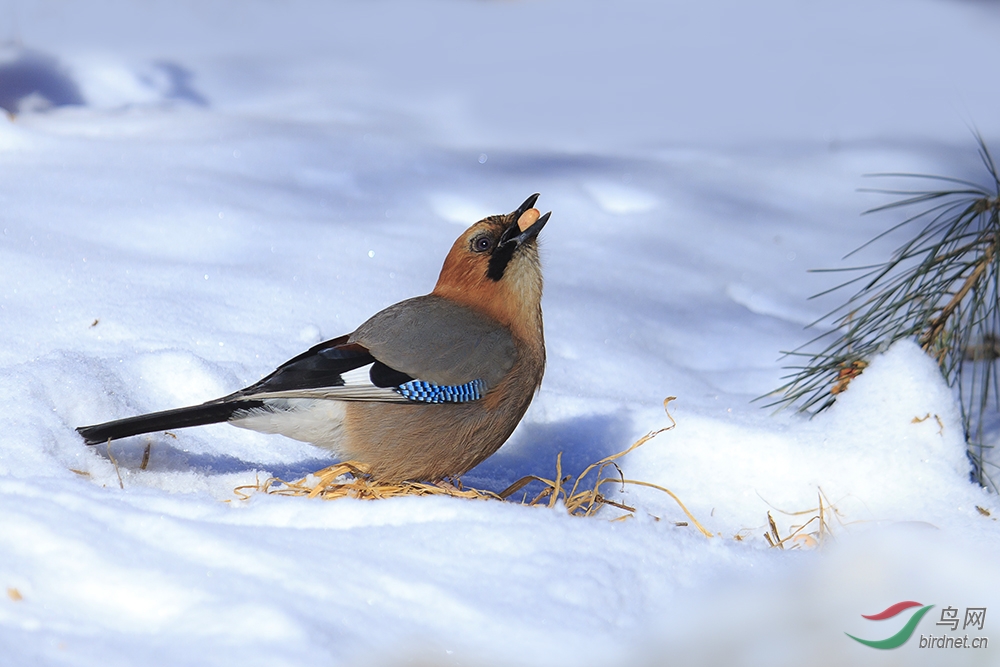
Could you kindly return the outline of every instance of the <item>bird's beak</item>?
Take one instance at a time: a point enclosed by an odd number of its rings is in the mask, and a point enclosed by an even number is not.
[[[490,257],[486,277],[498,282],[503,276],[506,268],[516,252],[521,246],[535,238],[549,219],[551,212],[541,215],[533,206],[539,195],[536,193],[531,196],[516,210],[510,214],[511,222],[503,232],[497,244]]]
[[[528,209],[535,207],[534,205],[540,195],[539,193],[534,193],[526,199],[518,209],[511,214],[516,222]]]
[[[551,211],[540,216],[533,207],[540,193],[535,193],[526,199],[518,209],[511,213],[512,223],[503,233],[497,247],[504,247],[512,242],[516,248],[529,240],[535,238],[548,221]]]

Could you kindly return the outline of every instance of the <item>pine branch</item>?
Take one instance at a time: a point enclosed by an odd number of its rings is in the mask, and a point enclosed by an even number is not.
[[[871,358],[901,339],[914,339],[936,360],[948,384],[957,390],[974,476],[980,483],[999,490],[991,475],[1000,467],[1000,458],[990,461],[987,439],[1000,440],[1000,435],[989,428],[991,420],[1000,426],[1000,386],[996,365],[1000,350],[1000,177],[986,143],[977,135],[979,154],[992,182],[988,188],[962,179],[916,174],[882,174],[941,182],[943,189],[867,190],[900,198],[869,210],[867,214],[924,206],[853,251],[848,257],[889,234],[921,222],[922,227],[884,262],[851,268],[823,270],[855,273],[853,277],[815,296],[825,295],[850,286],[863,285],[840,306],[809,326],[830,321],[832,330],[783,355],[806,359],[802,365],[787,366],[786,383],[767,395],[775,399],[766,406],[795,406],[801,411],[816,413],[829,408],[857,375],[861,374]],[[825,346],[817,351],[808,351],[825,342]]]

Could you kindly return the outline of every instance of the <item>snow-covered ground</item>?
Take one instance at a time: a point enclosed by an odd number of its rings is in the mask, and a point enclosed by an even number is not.
[[[875,361],[830,411],[812,420],[787,412],[773,415],[749,401],[781,384],[779,353],[809,339],[804,326],[838,302],[806,298],[833,283],[808,268],[839,266],[841,256],[900,218],[858,215],[883,199],[856,191],[871,171],[942,173],[981,180],[970,125],[1000,152],[996,63],[1000,61],[1000,11],[994,3],[956,1],[695,3],[546,0],[517,2],[0,2],[0,104],[21,104],[17,116],[0,124],[0,577],[0,665],[605,664],[666,665],[996,664],[1000,659],[1000,501],[970,481],[955,401],[932,364],[914,345],[902,344]],[[510,443],[462,481],[496,491],[526,474],[553,475],[557,453],[570,474],[669,422],[661,403],[669,395],[676,425],[621,461],[625,476],[669,487],[716,537],[700,535],[669,496],[630,486],[618,498],[639,509],[632,520],[579,519],[555,510],[439,497],[331,502],[257,494],[241,502],[232,489],[269,477],[298,478],[333,462],[310,445],[218,425],[87,449],[72,427],[206,400],[242,387],[322,338],[343,334],[394,301],[430,291],[447,248],[464,226],[487,214],[508,212],[534,191],[553,218],[542,234],[548,367],[540,393]],[[847,638],[887,639],[904,621],[862,619],[905,599],[935,605],[905,646],[882,652]],[[821,493],[831,533],[818,547],[808,538],[783,551],[767,545],[768,511],[782,536],[815,515]],[[919,634],[989,637],[986,649],[919,649]],[[983,630],[935,625],[947,608],[988,608]],[[880,259],[900,238],[893,236],[859,258]]]

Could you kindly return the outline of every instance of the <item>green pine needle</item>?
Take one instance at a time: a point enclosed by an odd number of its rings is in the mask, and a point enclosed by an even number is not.
[[[992,182],[986,187],[959,179],[918,174],[879,174],[943,184],[942,189],[867,190],[897,197],[894,201],[865,212],[874,213],[916,207],[916,212],[851,253],[903,227],[920,227],[912,238],[894,251],[888,262],[831,271],[854,273],[853,277],[815,297],[851,286],[861,286],[843,305],[813,323],[831,322],[833,329],[784,356],[803,359],[800,365],[787,366],[786,383],[767,396],[779,396],[767,406],[796,406],[801,411],[815,413],[830,407],[854,376],[862,372],[868,361],[900,339],[914,339],[937,361],[947,382],[957,390],[975,480],[998,491],[994,476],[999,462],[989,460],[987,439],[1000,429],[1000,400],[996,361],[1000,354],[1000,176],[986,144],[977,133],[980,156]],[[821,350],[806,352],[825,343]]]

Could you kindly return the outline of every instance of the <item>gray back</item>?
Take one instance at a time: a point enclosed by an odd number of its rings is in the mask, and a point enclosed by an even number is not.
[[[491,319],[469,308],[434,295],[425,295],[400,302],[379,312],[359,327],[348,339],[366,347],[375,358],[392,368],[413,377],[442,385],[459,385],[478,379],[486,383],[488,390],[494,387],[510,369],[516,360],[517,351],[511,332]]]

